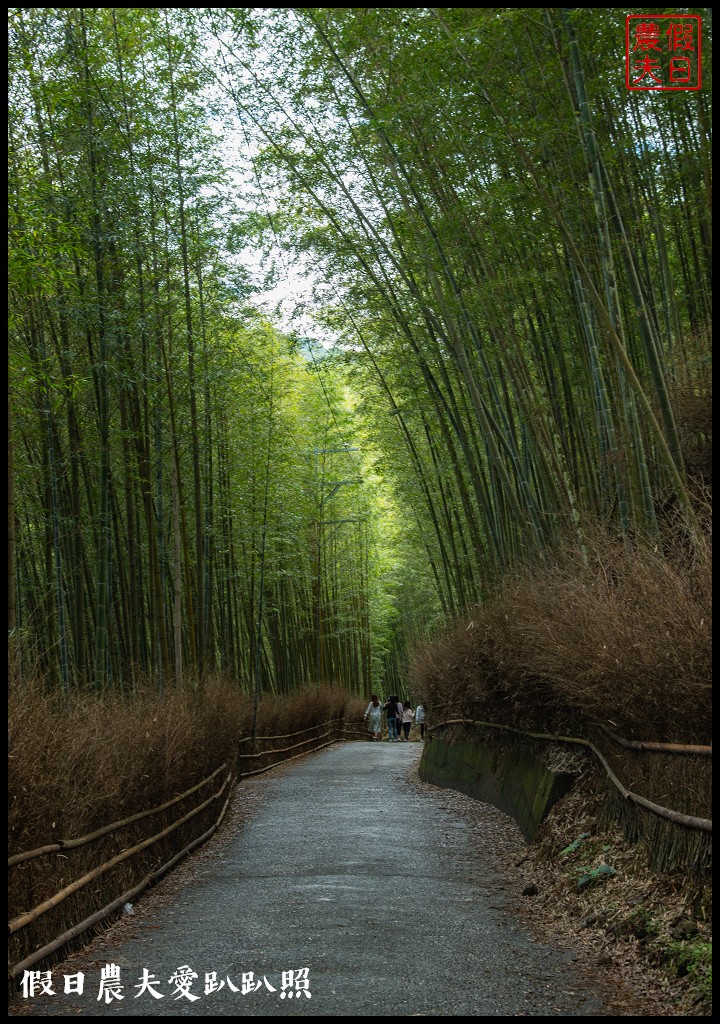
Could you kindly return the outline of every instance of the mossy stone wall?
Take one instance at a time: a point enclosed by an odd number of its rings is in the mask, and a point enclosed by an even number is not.
[[[518,744],[493,743],[442,734],[431,736],[425,744],[419,767],[420,778],[435,785],[453,788],[499,808],[515,820],[528,841],[532,840],[539,825],[555,802],[571,788],[576,775],[566,772],[554,772],[548,769],[530,752]]]

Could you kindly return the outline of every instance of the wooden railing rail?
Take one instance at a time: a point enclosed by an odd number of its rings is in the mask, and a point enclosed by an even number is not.
[[[324,727],[340,721],[342,719],[331,719],[324,722],[313,725],[290,733],[278,735],[260,736],[255,737],[255,742],[290,738],[312,730]],[[247,736],[238,740],[238,744],[252,740],[253,736]]]
[[[244,778],[262,773],[296,758],[331,745],[339,741],[337,739],[333,739],[326,743],[319,743],[318,746],[286,758],[282,758],[268,765],[249,771],[239,773],[239,777]],[[324,739],[332,734],[332,729],[314,738],[318,741]],[[283,749],[295,749],[293,746]]]
[[[618,736],[600,722],[599,728],[618,744],[626,748],[635,750],[673,753],[680,754],[695,754],[707,756],[712,756],[712,746],[630,740]]]
[[[192,810],[155,835],[123,851],[71,883],[36,907],[10,921],[8,925],[8,934],[13,934],[25,927],[103,874],[135,854],[158,842],[200,813],[222,794],[232,777],[229,773],[219,790]]]
[[[286,747],[266,749],[252,753],[237,754],[238,758],[251,758],[263,756],[267,754],[281,753],[287,750],[297,749],[296,748],[316,741],[321,736],[314,736]],[[330,734],[332,730],[328,730],[328,732],[321,734],[323,737]]]
[[[226,813],[232,794],[232,787],[214,824],[200,836],[192,841],[165,863],[145,877],[136,885],[90,916],[66,931],[13,966],[9,968],[9,976],[13,980],[39,961],[50,955],[137,896],[149,886],[159,879],[185,856],[212,836],[220,825]]]
[[[239,773],[240,778],[249,777],[266,772],[288,761],[331,745],[339,740],[333,739],[325,743],[318,742],[327,738],[336,730],[344,735],[349,733],[355,735],[366,734],[366,730],[359,724],[347,725],[343,719],[334,718],[322,723],[280,736],[255,737],[257,741],[283,739],[291,738],[304,732],[329,726],[334,727],[321,734],[285,747],[273,748],[238,754],[238,759],[257,759],[269,754],[280,754],[313,743],[318,745],[302,752],[288,757],[280,758],[271,764]],[[253,737],[244,737],[240,742],[245,742]]]
[[[118,829],[167,809],[191,795],[213,780],[213,779],[228,766],[223,764],[206,778],[181,794],[163,804],[153,808],[136,814],[117,822],[112,823],[87,835],[72,840],[59,840],[55,843],[14,855],[8,858],[8,868],[35,858],[45,854],[78,848]]]
[[[590,741],[580,738],[532,732],[490,722],[465,719],[450,719],[443,722],[436,723],[428,728],[428,733],[453,724],[472,725],[503,730],[535,739],[583,746],[591,751],[601,763],[608,777],[624,798],[637,804],[657,815],[689,828],[712,832],[712,820],[686,815],[662,806],[628,790],[615,775],[602,754]]]

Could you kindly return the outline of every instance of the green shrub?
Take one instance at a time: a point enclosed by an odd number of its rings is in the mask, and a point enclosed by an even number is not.
[[[687,940],[674,941],[668,945],[667,950],[670,965],[676,976],[681,977],[687,976],[694,994],[698,999],[708,1003],[711,999],[712,985],[712,942],[698,938]]]

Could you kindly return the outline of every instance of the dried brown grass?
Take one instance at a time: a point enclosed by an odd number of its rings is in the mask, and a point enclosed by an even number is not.
[[[236,771],[237,740],[251,731],[254,701],[228,679],[207,678],[201,688],[159,694],[148,688],[126,696],[73,695],[68,699],[46,691],[39,681],[23,681],[11,673],[9,703],[9,855],[79,837],[111,823],[158,806],[189,789],[226,762],[230,771]],[[9,918],[29,910],[86,872],[163,829],[204,801],[220,786],[220,779],[170,808],[79,848],[49,854],[12,867],[9,878]],[[13,964],[132,887],[213,825],[227,793],[166,838],[131,857],[12,937],[8,951]],[[329,685],[282,698],[263,696],[258,704],[257,729],[259,735],[289,732],[332,719],[362,715],[364,701]],[[81,946],[84,935],[72,943]]]
[[[346,690],[329,684],[324,684],[275,698],[266,698],[260,701],[258,707],[256,731],[258,736],[269,735],[284,735],[328,721],[345,719],[348,723],[360,721],[367,702]],[[252,704],[248,703],[243,719],[243,734],[250,734],[252,727]]]
[[[711,559],[709,541],[692,555],[694,560],[663,558],[648,550],[629,551],[602,534],[596,540],[586,567],[578,558],[564,558],[550,568],[530,571],[507,581],[495,598],[458,623],[438,642],[419,651],[412,666],[413,691],[430,707],[446,707],[456,714],[472,712],[502,723],[565,730],[578,718],[610,723],[616,731],[645,740],[710,743],[711,671]]]
[[[46,693],[40,683],[11,681],[9,699],[9,845],[11,854],[53,841],[53,837],[67,838],[84,834],[112,821],[161,803],[195,784],[228,759],[233,764],[234,746],[242,724],[243,700],[227,681],[212,679],[199,692],[188,690],[160,695],[149,690],[124,697],[109,694],[100,699],[87,695],[71,695],[69,699]]]
[[[160,804],[191,787],[226,762],[234,771],[238,739],[252,731],[253,698],[242,694],[232,682],[218,677],[207,679],[201,688],[159,694],[148,689],[126,697],[109,694],[100,699],[90,695],[71,695],[68,699],[46,692],[40,682],[10,679],[9,701],[9,853],[23,851],[54,841],[55,837],[69,838],[85,834],[110,822]],[[300,691],[284,697],[263,695],[257,704],[257,734],[285,734],[332,719],[360,719],[366,702],[338,687],[324,686]]]

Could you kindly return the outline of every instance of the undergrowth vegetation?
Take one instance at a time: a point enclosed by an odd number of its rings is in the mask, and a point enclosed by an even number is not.
[[[662,1003],[662,1015],[712,1015],[712,877],[690,879],[683,871],[658,871],[651,866],[646,844],[629,841],[621,828],[603,815],[603,780],[592,769],[582,771],[571,791],[554,805],[540,827],[521,865],[520,882],[536,881],[537,895],[523,904],[529,919],[547,933],[563,935],[590,963],[612,973],[615,980],[635,978],[632,986]]]
[[[558,558],[555,564],[507,578],[495,597],[458,621],[442,638],[417,650],[411,669],[413,693],[429,707],[452,709],[452,717],[473,712],[503,724],[566,729],[576,716],[607,722],[619,732],[645,740],[710,743],[711,675],[711,545],[708,533],[691,557],[675,558],[645,549],[631,550],[600,533],[587,546],[587,563],[577,555]]]
[[[100,700],[93,695],[73,695],[68,699],[45,692],[40,684],[10,681],[9,708],[9,854],[24,851],[61,838],[74,837],[160,803],[186,790],[225,762],[234,771],[238,739],[252,731],[253,700],[226,679],[208,678],[201,688],[167,692],[137,691],[129,697],[110,694]],[[357,721],[362,700],[344,690],[325,686],[281,697],[263,696],[257,710],[257,734],[284,733],[352,713]]]
[[[9,963],[16,966],[43,949],[57,958],[61,953],[48,948],[61,935],[69,935],[70,950],[84,943],[89,929],[100,930],[122,911],[109,909],[111,902],[152,876],[201,837],[211,835],[228,792],[228,775],[237,773],[238,739],[251,734],[254,720],[257,736],[284,734],[330,721],[359,720],[364,701],[344,690],[326,685],[280,698],[265,694],[257,704],[228,679],[207,677],[203,684],[161,694],[149,687],[123,695],[74,694],[67,700],[36,681],[22,683],[11,674],[9,702],[9,856],[51,846],[44,854],[14,863],[9,874],[9,919],[14,922],[9,944]],[[72,843],[59,850],[51,844],[87,837],[117,821],[124,824],[90,842]],[[100,912],[103,916],[73,939],[68,931]],[[225,764],[226,769],[193,793],[187,793]],[[75,880],[88,880],[96,874],[94,883],[74,889]]]
[[[712,943],[699,936],[686,940],[679,940],[669,943],[660,956],[661,962],[665,960],[678,977],[686,977],[696,1003],[709,1004],[711,1000],[712,988]]]

